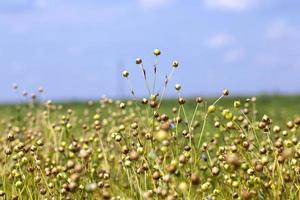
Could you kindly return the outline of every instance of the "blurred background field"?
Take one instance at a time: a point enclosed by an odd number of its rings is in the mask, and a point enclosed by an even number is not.
[[[275,124],[281,125],[285,125],[285,122],[299,116],[300,110],[300,95],[288,96],[279,96],[261,95],[256,97],[257,98],[255,111],[257,109],[259,120],[264,113],[272,117]],[[83,117],[86,110],[90,113],[96,113],[98,108],[100,108],[100,104],[98,100],[87,102],[80,101],[74,102],[56,102],[57,106],[61,106],[61,109],[56,112],[57,116],[64,115],[68,109],[72,109],[79,117]],[[26,104],[4,104],[0,105],[0,120],[6,120],[13,115],[14,117],[18,116],[22,118],[26,116],[28,112],[31,112],[32,104]],[[228,97],[224,98],[217,104],[219,108],[229,109],[233,109],[233,102],[236,100],[240,100],[241,102],[245,102],[247,98],[252,98],[250,97],[241,96],[239,97]],[[177,99],[167,99],[163,101],[161,113],[172,114],[172,107],[178,107]],[[187,116],[191,118],[193,114],[196,104],[195,100],[189,97],[185,106]],[[217,99],[211,97],[206,99],[208,103],[208,105]],[[38,111],[41,107],[41,105],[36,104],[33,110]],[[204,105],[201,105],[199,110],[204,112],[206,110]],[[119,106],[114,103],[110,106],[113,108]],[[143,105],[140,102],[140,108],[145,109]],[[213,127],[213,122],[207,126]],[[104,116],[108,115],[105,113],[100,113]],[[251,107],[250,110],[254,110]]]

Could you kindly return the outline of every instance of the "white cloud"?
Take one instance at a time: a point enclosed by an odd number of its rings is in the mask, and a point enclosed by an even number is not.
[[[258,0],[204,0],[205,6],[210,9],[228,10],[231,11],[241,11],[251,9],[258,5]],[[263,0],[260,0],[261,1]]]
[[[244,58],[244,49],[242,48],[237,47],[237,44],[236,39],[233,35],[226,33],[221,33],[223,32],[219,33],[218,33],[210,37],[207,42],[207,46],[211,48],[217,49],[221,49],[222,52],[221,57],[221,61],[224,63],[234,63],[238,62]]]
[[[266,34],[267,39],[274,40],[278,40],[290,38],[296,38],[299,36],[300,32],[300,30],[296,27],[290,24],[285,20],[284,19],[280,19],[274,21],[267,27]]]
[[[300,67],[299,63],[299,55],[300,49],[299,45],[294,45],[300,43],[300,26],[293,24],[284,18],[280,18],[271,21],[266,27],[263,37],[264,41],[254,57],[253,62],[254,60],[254,65],[258,66],[262,66],[266,68],[276,69],[283,68],[290,70],[296,70]]]
[[[212,48],[220,48],[225,47],[231,45],[235,42],[235,38],[231,35],[226,33],[219,33],[217,34],[216,34],[209,38],[207,42],[207,45]]]
[[[234,49],[227,51],[223,56],[223,61],[226,63],[235,63],[243,59],[245,54],[244,50],[242,49]]]
[[[139,5],[143,8],[148,9],[160,7],[168,5],[173,2],[175,1],[173,0],[138,0]]]

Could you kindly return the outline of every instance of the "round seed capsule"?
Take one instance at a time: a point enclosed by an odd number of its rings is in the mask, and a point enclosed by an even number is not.
[[[161,53],[161,52],[159,49],[155,49],[153,53],[154,53],[155,56],[159,56]]]
[[[179,64],[178,61],[174,60],[172,63],[172,67],[177,68]]]
[[[197,103],[202,103],[203,102],[203,98],[201,97],[197,97],[196,100]]]
[[[224,89],[223,91],[223,95],[226,96],[230,95],[229,94],[229,90],[228,89]]]
[[[175,87],[175,88],[178,92],[181,88],[181,85],[180,84],[176,84]]]
[[[178,99],[178,103],[181,105],[185,104],[185,99],[181,97]]]
[[[136,64],[141,64],[142,63],[142,59],[140,58],[136,58]]]
[[[125,72],[124,70],[122,74],[123,76],[123,77],[127,78],[129,75],[129,73],[126,69]]]
[[[208,108],[208,113],[212,113],[216,111],[216,107],[214,105],[210,105]]]

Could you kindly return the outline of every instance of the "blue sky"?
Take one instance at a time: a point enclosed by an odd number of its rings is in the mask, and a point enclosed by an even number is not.
[[[93,99],[105,94],[111,97],[116,97],[129,94],[127,83],[120,76],[123,69],[128,69],[134,86],[139,95],[147,94],[139,70],[134,63],[136,57],[142,57],[146,66],[150,70],[154,62],[153,49],[160,48],[162,53],[159,59],[160,82],[171,69],[170,64],[174,58],[181,63],[172,80],[169,95],[174,94],[173,87],[174,83],[181,83],[184,95],[216,95],[224,88],[229,88],[234,95],[260,93],[300,93],[300,2],[296,0],[193,0],[186,1],[172,0],[113,0],[109,1],[91,0],[0,0],[0,101],[16,100],[18,96],[11,89],[12,83],[18,83],[20,90],[25,90],[31,93],[36,92],[38,87],[42,86],[47,90],[46,97],[53,99]]]

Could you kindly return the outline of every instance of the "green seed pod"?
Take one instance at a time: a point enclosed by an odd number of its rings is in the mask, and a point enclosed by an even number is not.
[[[17,188],[21,188],[23,185],[24,184],[20,181],[17,181],[15,184],[15,185]]]
[[[155,49],[153,52],[155,56],[159,56],[161,53],[162,52],[158,49]]]
[[[124,78],[127,78],[129,75],[129,73],[126,69],[125,72],[124,70],[122,74]]]
[[[208,108],[208,113],[212,113],[216,111],[216,107],[214,105],[210,105]]]
[[[172,63],[172,67],[177,68],[179,64],[178,61],[174,60]]]

